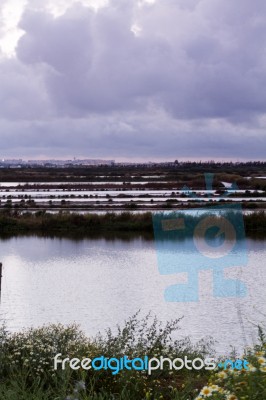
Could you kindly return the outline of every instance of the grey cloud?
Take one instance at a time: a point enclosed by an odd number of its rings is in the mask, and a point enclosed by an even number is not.
[[[26,32],[18,44],[17,53],[20,60],[26,64],[46,63],[53,71],[45,77],[48,90],[60,113],[83,115],[92,112],[106,112],[112,110],[144,107],[150,100],[165,108],[178,118],[220,117],[229,118],[238,117],[248,118],[248,114],[265,112],[266,91],[262,89],[266,82],[265,58],[262,52],[262,45],[266,38],[266,24],[262,25],[261,17],[256,4],[249,1],[231,2],[205,0],[201,2],[189,2],[195,7],[191,9],[182,7],[182,3],[167,0],[137,10],[135,1],[113,1],[110,6],[102,9],[96,14],[81,5],[71,8],[62,16],[56,19],[43,12],[25,12],[20,25]],[[136,18],[143,27],[143,34],[137,37],[129,30]],[[260,2],[261,8],[265,10],[265,4]]]
[[[164,0],[138,8],[136,0],[114,0],[96,13],[78,3],[67,10],[65,14],[56,18],[42,9],[30,9],[31,0],[20,22],[20,26],[25,32],[17,47],[17,59],[3,61],[0,65],[1,104],[0,117],[9,121],[0,123],[1,133],[6,126],[11,139],[18,144],[18,148],[31,153],[35,150],[39,154],[69,154],[69,149],[91,152],[96,156],[115,157],[119,151],[125,157],[135,154],[152,157],[178,157],[181,151],[186,157],[194,156],[264,158],[266,137],[265,132],[258,122],[259,118],[266,113],[266,60],[265,53],[266,27],[266,3],[261,0],[254,2],[247,0]],[[136,37],[131,30],[132,23],[137,23],[143,30]],[[21,136],[15,131],[20,128],[13,119],[22,119]]]
[[[47,117],[52,114],[50,104],[42,78],[42,70],[37,67],[28,68],[16,60],[4,60],[0,64],[0,117],[8,119],[34,119]]]
[[[234,158],[255,159],[265,159],[265,138],[260,133],[259,129],[251,135],[249,128],[245,127],[236,130],[231,123],[221,124],[213,123],[210,130],[208,121],[195,121],[191,124],[184,121],[178,123],[164,114],[146,114],[138,115],[126,114],[122,120],[120,115],[104,116],[99,120],[96,116],[85,119],[59,119],[47,121],[38,121],[32,122],[22,121],[18,130],[18,122],[0,121],[0,130],[5,133],[0,136],[0,144],[2,156],[10,155],[10,140],[14,145],[12,151],[12,156],[18,156],[25,153],[30,157],[37,157],[45,154],[56,157],[70,155],[76,155],[92,157],[99,157],[151,159],[170,159],[194,157],[198,159],[219,157],[226,159]],[[245,147],[241,144],[245,141]]]

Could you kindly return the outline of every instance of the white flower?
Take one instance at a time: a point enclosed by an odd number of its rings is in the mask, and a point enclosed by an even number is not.
[[[204,387],[203,387],[200,393],[200,395],[202,395],[206,397],[210,397],[212,395],[213,389],[211,387],[207,386],[206,386]]]
[[[261,365],[265,365],[266,363],[266,358],[264,357],[259,357],[258,359],[258,363]]]
[[[225,373],[227,372],[221,371],[217,374],[218,377],[222,379],[226,379],[228,375]]]

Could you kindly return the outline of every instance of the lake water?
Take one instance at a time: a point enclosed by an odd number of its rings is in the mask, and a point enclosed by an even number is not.
[[[266,324],[266,271],[265,267],[266,251],[266,240],[247,240],[248,252],[248,266],[230,268],[225,272],[228,277],[240,277],[248,289],[248,295],[243,298],[214,298],[212,294],[212,271],[201,271],[199,275],[200,299],[195,303],[167,303],[164,299],[164,289],[172,284],[185,282],[186,274],[160,275],[158,267],[154,242],[142,239],[122,240],[91,239],[77,240],[53,238],[43,238],[31,236],[0,240],[1,261],[3,265],[2,296],[0,308],[1,317],[12,331],[31,326],[37,327],[45,323],[58,322],[65,324],[77,322],[87,334],[94,335],[108,327],[115,327],[116,323],[121,323],[140,308],[143,316],[151,310],[160,319],[164,321],[183,316],[178,337],[190,336],[193,342],[210,335],[217,341],[216,348],[219,353],[229,353],[233,344],[240,352],[247,345],[255,342],[257,337],[257,324]]]

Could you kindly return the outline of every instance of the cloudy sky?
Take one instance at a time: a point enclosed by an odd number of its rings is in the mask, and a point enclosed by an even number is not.
[[[70,157],[109,158],[120,160],[230,159],[266,159],[266,0],[20,0],[0,0],[0,157],[45,158],[66,158]]]

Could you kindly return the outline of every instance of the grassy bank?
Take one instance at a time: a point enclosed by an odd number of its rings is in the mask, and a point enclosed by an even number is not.
[[[127,212],[120,213],[92,214],[59,213],[55,214],[48,213],[44,211],[39,211],[35,213],[18,213],[8,211],[0,213],[0,231],[2,235],[13,235],[29,233],[41,233],[49,235],[57,234],[78,236],[79,235],[92,235],[107,234],[111,235],[124,234],[132,234],[145,235],[151,238],[153,237],[152,215],[150,212],[137,214]],[[262,211],[244,216],[245,229],[248,236],[266,236],[266,213]],[[198,218],[191,216],[190,219]]]
[[[189,339],[172,341],[171,335],[175,330],[179,329],[180,319],[163,325],[148,316],[142,319],[135,315],[114,333],[108,329],[105,335],[99,335],[95,338],[89,339],[75,326],[51,325],[18,333],[10,334],[3,327],[0,332],[0,400],[148,400],[202,400],[206,399],[213,400],[261,400],[266,398],[266,365],[265,360],[266,347],[263,334],[260,335],[260,343],[244,355],[249,362],[250,370],[226,371],[216,369],[212,371],[183,369],[171,371],[166,367],[161,370],[154,370],[150,376],[147,371],[121,370],[114,375],[111,370],[103,369],[97,371],[92,369],[86,371],[82,369],[73,371],[67,363],[66,370],[54,370],[53,359],[56,354],[61,353],[63,357],[92,358],[101,356],[118,358],[126,355],[131,359],[144,356],[157,357],[163,356],[171,359],[188,357],[190,359],[212,357],[211,343],[199,343],[193,346]]]

